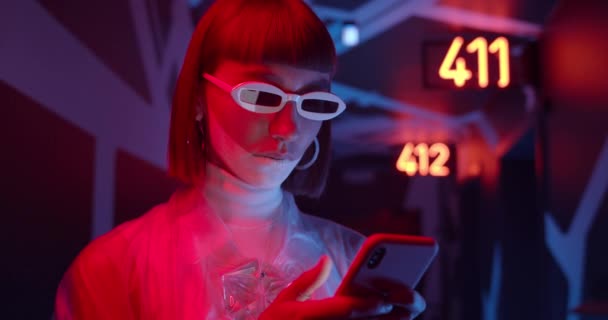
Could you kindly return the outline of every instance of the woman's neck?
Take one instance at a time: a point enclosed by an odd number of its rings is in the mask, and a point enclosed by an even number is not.
[[[280,187],[267,189],[257,188],[248,184],[237,178],[225,170],[209,162],[207,162],[204,180],[202,190],[207,202],[220,218],[227,224],[238,227],[252,228],[265,226],[272,224],[280,214],[280,210],[283,199],[283,193]]]

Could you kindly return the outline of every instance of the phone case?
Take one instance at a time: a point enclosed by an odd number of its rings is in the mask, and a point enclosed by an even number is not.
[[[341,284],[337,290],[335,295],[354,295],[359,296],[371,294],[384,295],[404,287],[412,288],[416,286],[438,252],[438,246],[433,238],[428,237],[392,234],[374,234],[366,240],[353,261]]]

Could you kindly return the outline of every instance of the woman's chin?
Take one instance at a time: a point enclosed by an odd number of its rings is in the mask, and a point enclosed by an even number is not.
[[[252,186],[260,188],[274,188],[279,187],[287,178],[294,169],[298,162],[295,160],[276,159],[254,156],[245,168],[234,168],[234,172],[238,175],[241,180]]]

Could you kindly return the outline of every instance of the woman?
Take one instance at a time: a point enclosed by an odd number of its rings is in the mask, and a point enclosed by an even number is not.
[[[125,223],[91,243],[78,257],[67,272],[58,289],[55,314],[59,319],[330,319],[362,315],[404,318],[417,315],[424,309],[424,302],[418,294],[406,288],[401,296],[382,301],[376,298],[331,297],[364,238],[358,233],[329,221],[303,214],[295,206],[293,195],[318,196],[323,189],[329,166],[330,120],[346,109],[343,101],[328,92],[336,58],[332,41],[324,25],[305,4],[298,0],[218,0],[207,12],[195,28],[177,84],[172,111],[169,153],[169,172],[190,186],[175,193],[167,203],[159,205],[138,219]]]

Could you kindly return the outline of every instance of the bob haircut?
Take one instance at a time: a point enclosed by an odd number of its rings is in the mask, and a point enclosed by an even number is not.
[[[201,76],[204,72],[212,74],[222,60],[232,60],[245,63],[277,63],[329,73],[332,77],[335,72],[336,54],[333,42],[324,24],[307,5],[300,0],[218,0],[211,6],[198,23],[191,38],[184,61],[178,77],[172,105],[171,122],[168,151],[169,175],[176,178],[189,185],[200,184],[208,151],[205,146],[209,146],[207,121],[202,121],[201,129],[195,120],[197,100],[201,93]],[[312,166],[305,170],[294,170],[283,184],[282,188],[296,195],[319,197],[325,186],[330,164],[330,121],[324,121],[317,136],[320,148],[318,158]],[[308,148],[301,161],[306,163],[312,156],[314,146]]]

